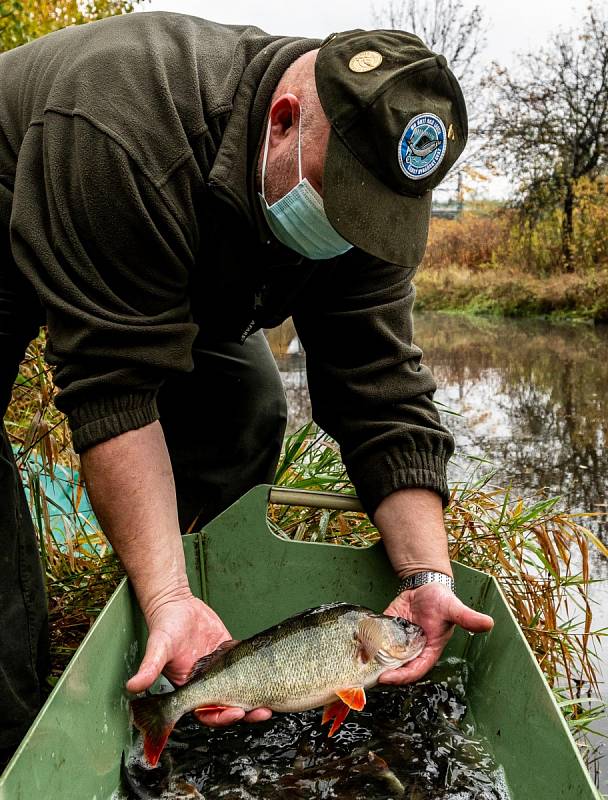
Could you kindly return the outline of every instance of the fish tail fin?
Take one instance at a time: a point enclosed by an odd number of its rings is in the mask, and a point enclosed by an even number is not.
[[[166,712],[166,702],[163,696],[149,696],[131,701],[131,706],[135,726],[142,732],[144,744],[144,754],[150,766],[156,766],[170,734],[174,727],[177,720],[169,717]]]

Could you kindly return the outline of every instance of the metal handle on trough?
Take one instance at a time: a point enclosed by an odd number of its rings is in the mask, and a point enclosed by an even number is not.
[[[291,489],[283,487],[272,487],[270,491],[269,500],[271,504],[289,505],[347,511],[356,511],[360,512],[364,510],[358,498],[354,495],[345,495],[340,493],[308,490]]]

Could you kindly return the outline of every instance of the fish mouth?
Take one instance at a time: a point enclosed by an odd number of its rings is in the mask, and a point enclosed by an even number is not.
[[[427,642],[427,638],[425,632],[419,625],[401,617],[396,617],[392,619],[401,631],[401,635],[397,640],[393,642],[393,646],[390,650],[390,656],[404,664],[411,661],[420,655],[426,646]]]
[[[405,648],[397,648],[393,650],[380,650],[376,655],[376,660],[386,669],[396,669],[413,660],[421,654],[426,645],[426,636],[422,633],[416,641],[411,643]]]

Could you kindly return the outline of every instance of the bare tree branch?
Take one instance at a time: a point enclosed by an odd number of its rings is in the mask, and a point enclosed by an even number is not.
[[[419,36],[430,49],[445,56],[452,70],[465,89],[477,81],[478,67],[477,60],[486,43],[487,27],[481,7],[477,5],[469,10],[465,9],[463,0],[390,0],[387,4],[378,10],[374,9],[372,13],[374,24],[378,26],[406,30]]]
[[[568,269],[572,266],[571,240],[575,202],[575,183],[584,176],[597,177],[608,169],[608,19],[590,5],[578,32],[569,31],[556,34],[546,48],[521,56],[519,72],[511,72],[495,64],[485,84],[493,95],[488,151],[507,173],[528,187],[523,201],[529,207],[535,196],[546,204],[548,196],[543,186],[553,188],[553,205],[561,203],[564,215],[562,235],[564,261]]]

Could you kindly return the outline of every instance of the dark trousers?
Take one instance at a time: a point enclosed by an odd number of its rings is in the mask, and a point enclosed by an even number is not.
[[[194,348],[195,371],[168,380],[161,388],[158,399],[161,421],[173,465],[182,533],[193,530],[215,516],[255,484],[273,481],[286,421],[286,405],[280,377],[262,332],[253,335],[243,344],[210,342],[199,335]],[[0,750],[17,746],[40,707],[40,691],[48,666],[48,643],[46,601],[35,533],[9,442],[3,425],[0,443]],[[0,260],[0,413],[3,418],[10,399],[12,385],[27,344],[36,334],[43,317],[35,296],[7,259]]]
[[[0,440],[0,752],[17,744],[29,726],[40,705],[41,690],[48,666],[48,639],[45,591],[36,537],[19,476],[3,423]],[[3,420],[11,395],[12,385],[26,346],[39,329],[40,318],[37,298],[19,278],[14,270],[9,271],[6,257],[0,263],[0,416]]]

